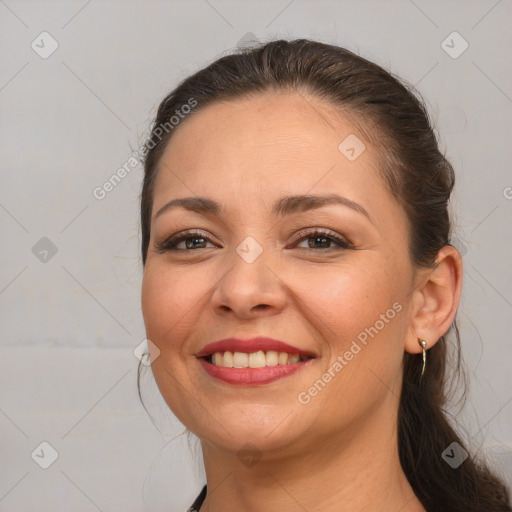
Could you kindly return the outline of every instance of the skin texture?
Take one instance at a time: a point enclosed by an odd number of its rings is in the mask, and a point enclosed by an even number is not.
[[[397,415],[402,378],[403,351],[422,354],[416,337],[427,339],[429,349],[449,329],[456,312],[462,284],[462,265],[459,253],[449,246],[440,251],[436,270],[414,268],[408,253],[408,219],[377,172],[380,151],[330,105],[317,98],[291,93],[267,93],[254,97],[213,104],[193,114],[176,129],[161,160],[154,192],[153,216],[166,202],[180,197],[205,196],[220,202],[224,210],[222,216],[202,215],[178,207],[153,219],[142,289],[142,309],[148,337],[161,352],[151,367],[162,396],[179,420],[201,440],[209,493],[201,510],[290,511],[340,511],[374,510],[400,512],[424,511],[400,467],[397,445]],[[268,336],[315,353],[316,359],[301,371],[270,384],[241,388],[212,379],[202,368],[194,354],[210,342],[229,337],[249,338],[258,335]],[[370,219],[346,206],[333,205],[278,218],[271,214],[272,203],[285,195],[338,193],[366,208]],[[360,333],[376,323],[396,302],[402,307],[354,357],[305,405],[296,396],[311,387],[349,348]],[[159,253],[154,246],[175,233],[194,228],[213,240],[195,239],[195,248]],[[309,233],[296,237],[300,229],[323,227],[350,241],[352,248],[339,248],[335,242],[317,242]],[[367,149],[352,163],[337,148],[349,134],[357,134]],[[247,236],[253,237],[264,250],[250,265],[235,250]],[[261,459],[248,466],[236,455],[246,443],[252,443]]]

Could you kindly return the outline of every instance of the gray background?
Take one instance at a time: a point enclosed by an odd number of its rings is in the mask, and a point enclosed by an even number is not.
[[[0,219],[2,232],[0,290],[1,326],[0,401],[0,511],[183,511],[192,502],[204,479],[198,450],[195,461],[180,424],[168,413],[148,370],[143,392],[159,433],[139,402],[136,389],[137,360],[132,351],[145,337],[140,307],[141,264],[139,256],[138,197],[142,175],[139,165],[100,201],[92,195],[138,149],[161,99],[183,78],[254,35],[258,39],[307,37],[346,46],[416,84],[428,103],[443,148],[457,170],[457,183],[453,198],[458,246],[465,256],[465,284],[458,316],[471,393],[459,420],[469,432],[471,448],[482,446],[512,484],[512,421],[511,356],[512,304],[510,223],[512,208],[511,144],[512,76],[510,63],[512,4],[510,0],[432,2],[420,1],[256,1],[123,2],[91,0],[62,2],[0,0],[0,133],[1,160]],[[49,469],[42,469],[31,456],[40,462],[51,453],[37,447],[46,440],[59,455]],[[43,59],[30,45],[45,53],[52,47],[45,30],[59,45],[54,53]],[[464,44],[455,31],[470,45],[456,58]],[[53,255],[49,243],[46,236],[58,251]],[[461,403],[449,409],[457,413]]]

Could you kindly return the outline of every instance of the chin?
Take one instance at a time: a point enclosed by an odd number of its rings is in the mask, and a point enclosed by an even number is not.
[[[208,415],[203,416],[203,423],[194,433],[197,437],[205,439],[218,446],[236,453],[246,444],[250,443],[263,452],[282,448],[291,443],[296,436],[297,426],[296,415],[284,410],[262,413],[261,408],[256,408],[252,411],[247,410],[252,406],[247,406],[246,410],[239,406],[221,414],[216,414],[213,421]],[[292,431],[291,424],[294,427]]]

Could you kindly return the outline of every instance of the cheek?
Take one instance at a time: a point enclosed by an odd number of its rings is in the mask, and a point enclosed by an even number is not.
[[[141,299],[142,312],[146,329],[147,337],[157,345],[161,352],[178,350],[182,347],[179,342],[188,326],[196,324],[196,314],[194,304],[197,309],[202,307],[201,299],[205,293],[201,284],[205,282],[193,273],[189,273],[186,277],[161,265],[154,264],[153,266],[146,266],[143,277]],[[174,339],[177,343],[169,343]]]
[[[184,341],[188,339],[198,322],[197,318],[199,310],[205,306],[201,300],[205,298],[204,279],[199,279],[191,273],[186,277],[158,262],[146,266],[143,278],[141,294],[141,304],[147,338],[159,348],[159,354],[151,365],[152,372],[161,394],[172,412],[184,423],[188,424],[191,400],[200,400],[194,391],[195,385],[183,363]]]
[[[390,274],[376,258],[362,265],[352,265],[346,269],[330,270],[326,272],[319,272],[317,268],[310,276],[302,277],[303,282],[301,298],[314,314],[324,325],[323,331],[332,332],[327,338],[333,341],[333,350],[338,344],[340,351],[348,340],[352,339],[379,320],[381,314],[385,314],[392,306],[398,296],[395,285],[389,278]]]
[[[390,278],[391,274],[375,261],[370,265],[354,266],[346,271],[333,272],[328,275],[316,272],[313,286],[304,288],[303,299],[311,310],[309,319],[324,340],[322,361],[316,377],[326,384],[319,384],[321,398],[315,398],[319,414],[327,409],[331,412],[326,422],[336,424],[343,423],[352,417],[367,413],[399,384],[400,369],[403,356],[403,345],[401,341],[405,308],[401,302],[396,283]],[[313,388],[317,385],[314,380],[309,383]],[[337,407],[325,404],[338,404]]]
[[[302,298],[310,310],[309,319],[324,340],[324,353],[320,373],[330,371],[336,374],[336,382],[329,390],[336,395],[343,391],[349,403],[353,398],[358,402],[364,395],[371,401],[374,388],[379,386],[385,391],[378,378],[385,382],[391,382],[399,369],[403,355],[403,320],[405,316],[405,308],[400,299],[398,279],[391,279],[395,274],[377,258],[369,258],[366,265],[353,265],[337,272],[321,273],[317,270],[309,286],[304,286]]]

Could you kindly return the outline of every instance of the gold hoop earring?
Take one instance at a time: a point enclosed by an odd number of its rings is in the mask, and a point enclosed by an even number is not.
[[[420,383],[421,381],[425,370],[426,364],[426,350],[427,344],[426,340],[422,339],[423,338],[418,338],[418,342],[422,347],[422,351],[423,365],[421,374],[420,379]]]

